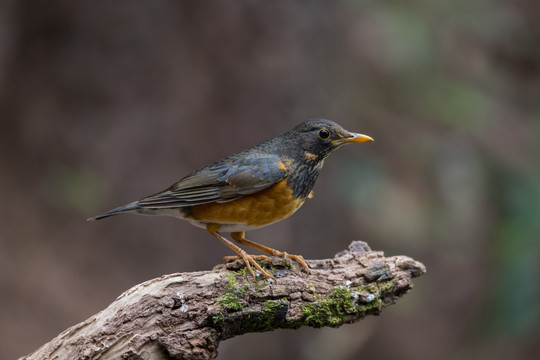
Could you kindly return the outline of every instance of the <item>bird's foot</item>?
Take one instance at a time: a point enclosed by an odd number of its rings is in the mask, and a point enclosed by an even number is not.
[[[302,266],[303,270],[307,272],[309,275],[309,268],[303,257],[301,255],[297,255],[289,254],[285,252],[280,252],[282,253],[274,256],[277,256],[282,257],[285,261],[287,258],[297,262]],[[278,252],[280,251],[275,251]]]
[[[225,256],[222,258],[222,262],[226,263],[228,262],[232,262],[237,260],[242,259],[242,257],[237,255],[232,255],[230,256]],[[270,261],[270,257],[265,255],[247,255],[256,260],[263,261]]]
[[[288,259],[298,262],[302,266],[303,270],[309,274],[309,268],[303,257],[301,255],[297,255],[289,254],[285,252],[274,250],[273,256],[282,258],[285,262]],[[265,255],[248,255],[252,259],[260,261],[271,261],[270,257]],[[240,256],[236,255],[226,256],[222,258],[222,262],[230,262],[235,261],[239,259],[244,259]]]
[[[267,256],[263,255],[250,255],[246,253],[236,256],[226,256],[222,258],[222,262],[231,262],[240,259],[242,259],[246,265],[247,269],[254,278],[256,278],[255,274],[251,266],[252,265],[267,279],[272,280],[277,283],[276,278],[270,274],[259,265],[256,260],[265,260],[269,261],[271,259]]]

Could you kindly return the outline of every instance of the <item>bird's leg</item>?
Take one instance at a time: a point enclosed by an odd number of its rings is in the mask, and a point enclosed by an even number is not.
[[[227,263],[228,262],[236,261],[237,260],[241,258],[240,256],[236,255],[229,255],[231,256],[226,256],[222,257],[222,261]],[[264,255],[249,254],[251,255],[249,256],[256,260],[265,261],[263,260],[269,261],[270,259],[268,256]]]
[[[246,239],[245,238],[245,232],[232,232],[231,235],[232,238],[239,243],[252,247],[268,254],[272,256],[282,257],[283,259],[288,258],[292,260],[297,261],[303,268],[305,270],[309,272],[308,267],[306,263],[301,255],[294,255],[284,252],[273,249]]]
[[[250,274],[255,278],[255,275],[250,265],[251,264],[268,279],[273,279],[276,283],[277,281],[273,276],[269,274],[254,260],[253,256],[249,255],[245,251],[229,240],[224,237],[218,232],[219,228],[219,224],[207,224],[207,231],[234,251],[239,257],[243,259]]]

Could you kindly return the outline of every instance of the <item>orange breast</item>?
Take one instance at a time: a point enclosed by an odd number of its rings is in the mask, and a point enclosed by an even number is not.
[[[208,223],[229,224],[242,224],[255,227],[263,226],[286,218],[294,213],[303,203],[305,199],[293,199],[291,190],[286,186],[286,180],[282,180],[276,184],[266,189],[254,194],[248,195],[232,201],[221,203],[216,202],[192,206],[189,211],[186,218]]]

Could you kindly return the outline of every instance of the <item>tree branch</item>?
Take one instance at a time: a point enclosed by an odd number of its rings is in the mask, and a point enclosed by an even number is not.
[[[103,311],[68,329],[24,359],[214,359],[217,355],[217,348],[220,341],[249,332],[269,331],[280,328],[319,327],[327,326],[336,327],[357,321],[368,315],[379,315],[384,307],[391,305],[412,288],[412,279],[425,273],[424,265],[405,256],[384,257],[382,252],[371,251],[366,243],[357,241],[331,259],[306,261],[311,269],[308,275],[298,266],[277,258],[261,262],[262,266],[271,270],[278,281],[277,285],[262,278],[255,281],[246,271],[241,260],[216,266],[212,271],[170,274],[142,283],[125,292]]]

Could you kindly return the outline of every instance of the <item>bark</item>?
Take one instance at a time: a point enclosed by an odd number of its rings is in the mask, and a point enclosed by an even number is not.
[[[86,320],[68,329],[24,359],[214,359],[220,341],[249,332],[269,331],[280,328],[319,327],[328,326],[335,327],[358,321],[368,315],[379,315],[384,307],[391,305],[412,288],[412,278],[425,273],[424,265],[406,256],[384,257],[382,252],[371,251],[365,242],[354,241],[347,250],[339,253],[332,259],[306,261],[311,269],[308,275],[300,266],[277,258],[261,261],[261,265],[272,272],[278,281],[274,283],[263,278],[252,279],[241,260],[216,266],[212,271],[170,274],[139,284],[119,296],[109,307]]]

